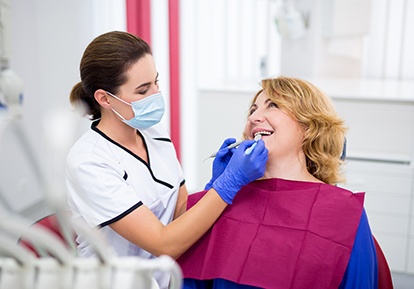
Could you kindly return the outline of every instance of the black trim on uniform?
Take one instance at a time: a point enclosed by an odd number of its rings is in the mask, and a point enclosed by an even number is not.
[[[121,219],[132,212],[133,211],[138,208],[142,205],[143,205],[142,201],[139,201],[139,202],[130,208],[126,211],[119,215],[113,218],[112,219],[98,225],[99,228],[102,228],[111,224]]]
[[[152,138],[155,140],[169,142],[171,143],[172,142],[171,139],[167,138]]]
[[[181,182],[180,183],[180,187],[184,185],[185,183],[185,179]]]
[[[126,180],[127,180],[128,176],[127,172],[124,170],[124,174],[123,179]]]
[[[99,134],[107,140],[117,146],[121,148],[133,156],[143,164],[146,166],[150,173],[154,181],[167,187],[171,190],[174,186],[164,181],[157,179],[154,174],[150,166],[150,155],[148,151],[148,148],[144,137],[137,129],[137,132],[141,137],[143,141],[145,149],[147,153],[148,159],[148,163],[144,161],[144,160],[134,153],[128,149],[110,138],[96,127],[99,122],[99,120],[96,121],[91,124],[91,129]]]

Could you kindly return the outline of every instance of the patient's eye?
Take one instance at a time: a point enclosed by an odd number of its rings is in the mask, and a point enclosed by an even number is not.
[[[249,111],[249,116],[253,114],[257,109],[257,105],[256,107],[255,105],[251,107]]]
[[[278,105],[277,104],[273,102],[269,102],[268,107],[271,108],[278,108]]]
[[[252,104],[252,105],[249,110],[249,116],[253,114],[257,109],[257,105],[256,104]]]

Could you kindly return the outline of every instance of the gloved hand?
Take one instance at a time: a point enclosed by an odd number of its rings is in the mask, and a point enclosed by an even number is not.
[[[233,154],[223,173],[213,182],[213,187],[224,201],[229,204],[231,204],[233,199],[239,190],[245,185],[263,176],[264,174],[268,157],[268,152],[263,141],[258,139],[257,144],[250,154],[246,155],[245,150],[256,142],[253,140],[247,140],[242,142],[238,148],[234,150]]]
[[[224,141],[216,155],[214,160],[213,162],[212,173],[212,177],[208,183],[206,185],[204,189],[207,190],[211,189],[214,182],[218,177],[222,174],[230,160],[232,155],[235,148],[230,149],[226,148],[237,141],[233,138],[229,138]]]

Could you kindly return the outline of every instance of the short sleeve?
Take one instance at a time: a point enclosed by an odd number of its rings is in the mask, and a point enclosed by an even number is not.
[[[108,222],[114,218],[118,217],[132,208],[140,205],[140,200],[138,196],[125,180],[126,176],[126,172],[118,165],[104,159],[100,159],[95,157],[82,158],[76,157],[67,163],[66,172],[69,203],[72,212],[83,217],[92,228]]]

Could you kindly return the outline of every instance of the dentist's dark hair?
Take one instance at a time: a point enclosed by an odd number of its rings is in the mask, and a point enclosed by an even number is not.
[[[91,120],[95,120],[101,118],[101,111],[100,106],[94,97],[95,91],[99,89],[110,91],[115,94],[118,92],[119,87],[127,81],[126,73],[133,64],[148,54],[152,54],[150,46],[143,40],[136,36],[126,32],[116,31],[112,31],[101,35],[97,37],[87,46],[82,57],[80,65],[80,75],[81,81],[74,86],[70,94],[70,103],[76,107],[81,106],[84,110],[84,114],[88,115]]]

